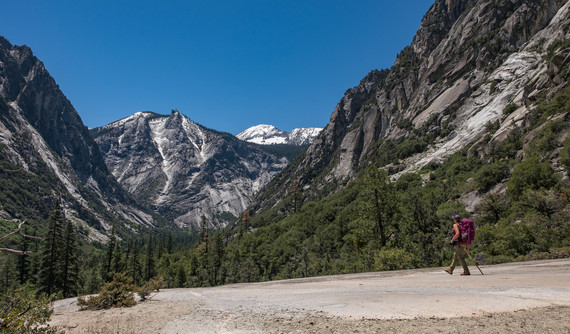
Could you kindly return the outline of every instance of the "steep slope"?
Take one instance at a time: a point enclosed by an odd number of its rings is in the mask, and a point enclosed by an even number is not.
[[[554,93],[567,83],[568,48],[555,49],[556,44],[562,44],[569,39],[569,5],[566,0],[493,1],[437,0],[426,14],[411,45],[402,50],[391,69],[371,72],[357,86],[347,91],[336,107],[327,126],[301,159],[292,164],[269,185],[269,191],[259,197],[252,205],[255,210],[274,205],[297,180],[303,188],[306,198],[314,198],[337,190],[357,175],[358,171],[372,164],[388,167],[390,172],[415,171],[432,162],[439,163],[456,151],[480,139],[489,123],[500,121],[501,130],[495,136],[503,136],[530,111],[527,106],[547,91]],[[502,111],[510,104],[521,106],[505,119]],[[405,141],[407,146],[397,146]]]
[[[244,141],[264,145],[281,144],[301,146],[311,144],[323,129],[321,128],[299,128],[293,129],[290,133],[280,130],[274,126],[262,124],[251,127],[236,135],[236,137]]]
[[[137,208],[136,203],[125,193],[107,169],[99,149],[75,110],[45,68],[28,47],[14,46],[0,36],[0,133],[2,173],[2,193],[8,198],[3,204],[11,209],[3,211],[3,219],[21,218],[36,221],[45,218],[57,200],[61,200],[67,217],[76,221],[92,239],[105,239],[104,232],[110,228],[113,221],[120,223],[122,229],[125,224],[136,226],[154,224],[154,218]],[[28,180],[28,183],[19,182],[15,175]]]
[[[153,206],[157,212],[171,220],[177,225],[199,227],[203,215],[212,226],[223,226],[241,216],[253,196],[257,192],[278,172],[287,165],[287,160],[278,158],[265,152],[254,145],[239,140],[230,134],[213,131],[195,123],[177,111],[173,111],[170,115],[165,116],[147,112],[142,112],[102,127],[92,130],[92,134],[104,153],[106,162],[111,172],[128,191]]]

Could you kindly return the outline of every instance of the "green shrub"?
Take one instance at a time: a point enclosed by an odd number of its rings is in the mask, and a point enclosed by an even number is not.
[[[400,178],[396,181],[395,185],[396,189],[400,191],[406,191],[411,188],[419,188],[421,187],[423,183],[422,179],[420,175],[416,173],[405,173],[400,176]]]
[[[519,256],[515,260],[515,261],[520,262],[525,261],[540,260],[551,259],[551,254],[548,252],[538,252],[532,251],[528,254]]]
[[[513,257],[505,255],[496,255],[494,256],[486,256],[485,258],[486,264],[497,264],[504,263],[513,262]]]
[[[537,190],[542,188],[549,189],[555,185],[558,181],[557,177],[554,172],[548,161],[540,162],[536,157],[531,157],[515,166],[507,186],[507,194],[515,200],[518,200],[519,198],[526,189],[532,189]]]
[[[453,225],[453,221],[451,220],[451,216],[458,215],[463,218],[467,218],[469,215],[465,209],[465,205],[462,202],[455,200],[440,204],[437,208],[437,212],[436,214],[439,221],[445,222],[445,226],[449,226],[449,230],[451,230]]]
[[[479,169],[474,178],[475,184],[479,192],[483,193],[487,191],[500,182],[509,176],[509,165],[505,162],[497,162],[487,165],[485,165]]]
[[[427,144],[423,140],[413,139],[408,139],[398,144],[397,148],[396,155],[399,159],[404,159],[414,154],[423,152],[427,148]]]
[[[537,190],[527,189],[522,194],[519,199],[519,205],[524,207],[526,212],[535,212],[541,215],[543,221],[546,217],[549,221],[557,212],[561,212],[567,204],[566,199],[562,197],[555,191],[544,189]],[[534,219],[536,221],[542,219]]]
[[[570,39],[563,40],[559,39],[557,39],[548,46],[547,51],[547,58],[550,62],[553,59],[557,51],[560,50],[570,47]]]
[[[491,157],[496,161],[504,159],[510,159],[515,158],[518,150],[522,149],[523,145],[523,134],[520,128],[516,127],[508,134],[506,139],[499,143],[494,144],[491,151],[489,155]]]
[[[98,295],[89,297],[88,298],[82,297],[78,297],[78,305],[83,309],[108,309],[114,307],[128,307],[133,306],[137,303],[134,298],[134,293],[137,289],[131,278],[119,273],[115,273],[112,281],[105,284],[101,289]]]
[[[490,92],[491,94],[495,92],[496,87],[498,83],[499,82],[495,80],[491,82],[490,87]]]
[[[36,292],[26,286],[17,289],[6,297],[6,301],[0,307],[0,333],[12,333],[16,334],[29,333],[33,334],[38,333],[52,334],[63,333],[57,329],[46,325],[53,311],[50,299],[44,293],[36,298]]]
[[[501,125],[499,120],[498,120],[494,122],[489,121],[486,125],[485,130],[486,128],[487,135],[493,134],[499,129]],[[488,139],[484,141],[488,143]]]
[[[148,281],[144,283],[142,287],[139,290],[139,295],[141,299],[142,300],[146,300],[147,297],[154,291],[159,291],[159,289],[163,287],[164,283],[164,278],[161,276],[155,276]]]
[[[414,257],[407,251],[403,249],[397,248],[385,248],[376,252],[374,258],[374,269],[379,271],[408,269],[413,267],[413,263]]]
[[[510,206],[508,205],[505,197],[498,194],[492,193],[487,193],[483,198],[478,208],[480,214],[478,220],[479,225],[493,224],[497,222],[507,213]]]
[[[556,94],[551,100],[547,101],[539,101],[538,105],[533,109],[529,115],[530,128],[533,129],[548,120],[551,116],[567,112],[570,108],[570,86],[564,89]]]
[[[411,119],[403,119],[397,123],[397,127],[403,129],[410,131],[414,129],[413,123]]]
[[[559,140],[560,134],[563,130],[567,128],[567,122],[560,120],[554,121],[548,121],[536,134],[529,146],[528,154],[538,156],[544,159],[549,156],[556,149],[560,146]]]
[[[559,248],[554,248],[547,252],[541,252],[531,251],[529,254],[520,256],[515,259],[515,261],[521,261],[542,260],[551,259],[570,258],[570,247],[561,247]]]
[[[508,115],[510,114],[519,108],[519,106],[515,103],[509,103],[503,110],[503,115]]]
[[[562,258],[570,258],[570,246],[563,246],[565,247],[554,248],[550,250],[551,258],[555,259]]]
[[[565,169],[568,174],[570,171],[570,136],[568,136],[564,141],[562,150],[561,151],[559,156],[560,158],[560,162]]]

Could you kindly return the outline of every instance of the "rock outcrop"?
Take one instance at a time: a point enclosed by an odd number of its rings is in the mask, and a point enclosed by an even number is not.
[[[306,152],[303,159],[285,170],[287,177],[277,178],[271,188],[284,190],[262,195],[251,205],[255,209],[269,206],[285,196],[284,192],[297,180],[303,188],[305,196],[314,198],[342,186],[355,177],[357,172],[374,162],[374,155],[381,153],[383,142],[397,142],[422,135],[430,139],[415,151],[402,157],[390,170],[398,172],[415,171],[432,162],[437,163],[469,144],[479,140],[489,122],[500,122],[501,127],[496,136],[509,131],[514,122],[522,122],[528,110],[526,106],[542,92],[558,90],[567,81],[568,49],[553,47],[570,39],[569,20],[569,3],[565,0],[517,0],[503,1],[437,0],[425,16],[411,45],[403,49],[390,70],[373,70],[355,87],[347,91],[334,110],[327,126]],[[511,103],[521,107],[515,112],[504,118],[503,109]]]

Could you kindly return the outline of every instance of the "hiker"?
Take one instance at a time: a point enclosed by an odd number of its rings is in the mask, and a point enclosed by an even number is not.
[[[461,236],[460,229],[459,225],[461,221],[461,217],[458,215],[453,215],[452,219],[454,223],[453,226],[453,236],[451,240],[451,244],[454,249],[454,255],[453,260],[449,268],[443,269],[452,276],[454,269],[458,262],[460,262],[464,270],[461,275],[470,275],[469,269],[465,260],[466,248],[466,243],[462,241]]]

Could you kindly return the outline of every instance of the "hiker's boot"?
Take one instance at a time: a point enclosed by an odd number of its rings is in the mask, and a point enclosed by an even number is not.
[[[462,274],[461,272],[461,275],[470,275],[470,272],[466,271],[465,270]]]
[[[445,269],[444,270],[444,271],[451,275],[452,275],[452,271],[448,268],[447,268]]]

